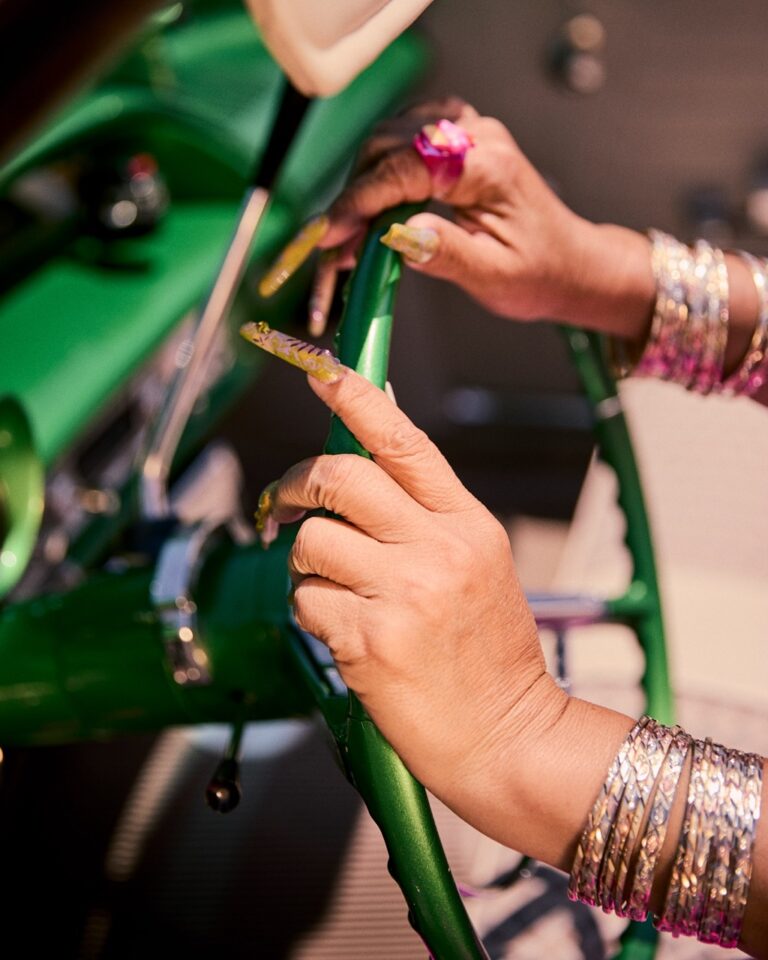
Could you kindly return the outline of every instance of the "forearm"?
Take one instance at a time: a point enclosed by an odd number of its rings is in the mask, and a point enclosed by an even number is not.
[[[455,795],[444,797],[459,813],[484,832],[511,847],[565,871],[571,870],[576,846],[609,767],[633,723],[629,717],[575,698],[568,698],[552,684],[541,688],[530,708],[531,723],[528,735],[520,727],[521,719],[514,719],[503,751],[504,735],[499,736],[499,762],[483,776],[483,794],[474,798]],[[768,833],[758,829],[754,852],[750,897],[742,934],[743,947],[760,960],[768,956]],[[680,779],[655,875],[650,904],[651,911],[658,914],[662,909],[682,828],[690,765],[690,759]],[[768,801],[764,784],[763,809]]]

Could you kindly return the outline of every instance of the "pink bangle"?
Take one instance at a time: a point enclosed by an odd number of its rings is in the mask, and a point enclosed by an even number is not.
[[[749,267],[758,296],[758,316],[755,330],[743,361],[735,371],[721,384],[720,391],[727,396],[752,396],[761,388],[768,378],[768,261],[756,257],[744,251],[738,251],[738,255],[746,262]]]

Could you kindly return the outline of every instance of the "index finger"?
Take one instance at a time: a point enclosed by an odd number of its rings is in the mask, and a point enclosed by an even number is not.
[[[424,162],[409,144],[386,154],[372,167],[353,181],[327,211],[329,226],[318,246],[325,248],[338,246],[360,231],[365,224],[383,211],[407,202],[419,202],[427,200],[433,195],[434,189],[432,178]]]
[[[429,510],[437,512],[452,512],[466,509],[476,501],[463,486],[446,460],[434,444],[389,398],[384,392],[353,371],[349,371],[343,378],[333,384],[321,383],[313,378],[308,378],[311,388],[344,423],[357,439],[371,454],[376,462],[413,499]]]

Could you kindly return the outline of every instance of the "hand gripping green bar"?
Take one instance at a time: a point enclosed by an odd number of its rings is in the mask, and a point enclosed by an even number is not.
[[[489,960],[474,930],[454,881],[437,832],[424,788],[414,779],[352,693],[340,695],[324,678],[328,665],[317,659],[312,650],[297,634],[293,646],[304,675],[336,739],[348,778],[360,793],[384,837],[389,855],[389,869],[405,896],[411,924],[424,941],[434,960]],[[386,383],[394,299],[401,271],[400,258],[378,241],[392,223],[401,222],[417,210],[413,207],[401,207],[380,217],[370,230],[350,285],[336,345],[341,361],[383,389]],[[333,417],[325,452],[369,455],[340,421]]]

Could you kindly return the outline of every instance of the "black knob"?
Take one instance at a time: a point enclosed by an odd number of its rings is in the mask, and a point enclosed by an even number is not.
[[[206,802],[210,809],[223,814],[234,810],[239,804],[242,794],[239,779],[239,763],[233,759],[224,759],[218,766],[205,791]]]

